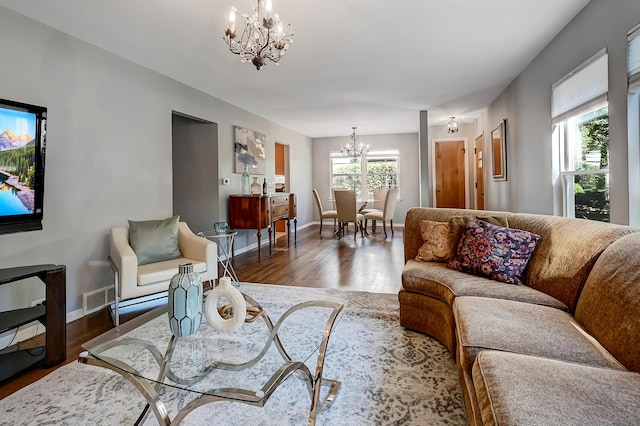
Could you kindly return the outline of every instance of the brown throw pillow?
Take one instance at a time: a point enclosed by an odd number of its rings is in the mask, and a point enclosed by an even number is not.
[[[450,233],[449,224],[445,222],[438,222],[427,220],[423,220],[420,225],[422,238],[425,243],[418,249],[418,254],[415,259],[421,261],[431,261],[448,262],[450,257]]]
[[[506,217],[502,216],[455,216],[450,218],[449,222],[450,232],[450,255],[448,261],[452,261],[454,259],[459,248],[459,244],[468,222],[473,219],[479,219],[497,226],[508,227],[508,222]]]

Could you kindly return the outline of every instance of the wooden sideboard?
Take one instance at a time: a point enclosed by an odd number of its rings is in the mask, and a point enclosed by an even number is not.
[[[296,198],[295,194],[287,193],[280,193],[269,196],[255,195],[229,195],[229,224],[232,229],[256,229],[257,233],[258,247],[258,257],[260,257],[261,235],[261,230],[267,228],[269,236],[269,249],[271,254],[272,238],[272,230],[274,222],[281,220],[287,220],[287,237],[289,242],[290,226],[290,221],[294,220],[294,241],[297,240],[297,211]]]

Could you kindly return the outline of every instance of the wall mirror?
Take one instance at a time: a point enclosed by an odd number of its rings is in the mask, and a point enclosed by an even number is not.
[[[504,119],[491,130],[491,142],[493,158],[493,176],[494,180],[507,180],[507,173],[506,166],[507,168],[506,153],[506,119]]]

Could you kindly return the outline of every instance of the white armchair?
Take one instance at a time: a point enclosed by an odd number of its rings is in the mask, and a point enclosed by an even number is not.
[[[178,222],[178,245],[181,257],[174,259],[139,265],[137,257],[129,242],[129,226],[118,226],[110,229],[110,253],[109,260],[115,276],[115,295],[114,324],[119,327],[120,317],[120,303],[127,300],[167,292],[170,280],[178,271],[179,263],[192,263],[202,282],[216,279],[218,274],[217,261],[217,247],[214,242],[198,236],[193,233],[185,222]]]

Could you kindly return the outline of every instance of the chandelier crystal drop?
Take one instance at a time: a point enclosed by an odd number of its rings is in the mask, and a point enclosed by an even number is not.
[[[341,154],[349,156],[355,158],[366,156],[369,150],[369,146],[362,143],[357,143],[358,138],[359,140],[359,135],[356,134],[357,127],[352,127],[353,132],[349,137],[351,142],[342,146],[341,147]]]
[[[259,71],[266,64],[266,59],[277,65],[293,42],[293,33],[285,33],[285,28],[277,14],[273,14],[271,0],[257,0],[257,4],[254,8],[252,15],[240,13],[236,8],[232,6],[229,16],[229,25],[223,38],[232,53],[239,55],[242,63],[250,61]],[[236,21],[238,21],[241,33],[236,32]]]
[[[447,127],[447,131],[449,134],[453,134],[459,132],[458,123],[453,115],[452,117],[449,117],[449,121]]]

